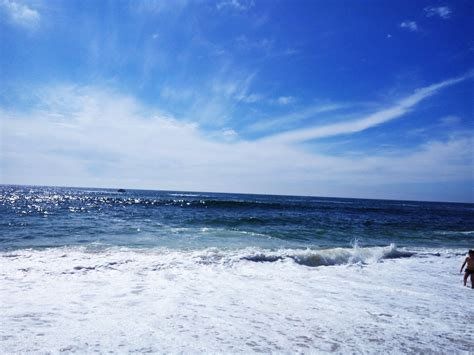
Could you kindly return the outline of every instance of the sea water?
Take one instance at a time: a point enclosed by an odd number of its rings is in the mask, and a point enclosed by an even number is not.
[[[474,351],[474,338],[472,334],[474,290],[463,286],[459,270],[468,249],[474,247],[474,204],[466,204],[330,198],[132,190],[120,193],[115,190],[41,187],[0,186],[0,352],[79,352],[356,352],[373,353],[428,352],[461,353]]]

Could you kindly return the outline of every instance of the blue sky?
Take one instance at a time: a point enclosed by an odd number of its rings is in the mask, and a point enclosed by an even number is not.
[[[474,33],[472,1],[282,1],[233,0],[201,1],[36,1],[0,0],[0,45],[1,183],[287,194],[448,201],[474,201],[473,153]]]

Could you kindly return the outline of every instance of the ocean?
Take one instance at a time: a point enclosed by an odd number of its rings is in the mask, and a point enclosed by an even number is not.
[[[472,334],[474,290],[463,286],[459,270],[468,249],[474,249],[474,204],[189,192],[71,188],[2,185],[0,191],[0,353],[31,352],[226,352],[263,352],[410,353],[417,352],[466,353],[474,351],[474,338]]]

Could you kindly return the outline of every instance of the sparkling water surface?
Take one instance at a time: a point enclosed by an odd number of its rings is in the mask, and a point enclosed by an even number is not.
[[[196,249],[212,247],[229,248],[261,247],[266,248],[316,248],[349,247],[357,240],[360,246],[386,246],[393,243],[401,247],[443,247],[466,248],[472,246],[474,234],[474,204],[307,197],[160,191],[129,190],[125,192],[109,189],[96,189],[49,187],[0,186],[0,248],[6,249],[85,245],[97,248],[111,246],[146,247],[162,247],[184,249]]]

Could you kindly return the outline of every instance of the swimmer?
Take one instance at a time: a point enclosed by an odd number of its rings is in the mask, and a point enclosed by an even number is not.
[[[460,272],[462,273],[464,267],[467,263],[467,266],[465,270],[464,279],[464,286],[466,286],[467,280],[470,275],[471,279],[471,286],[474,290],[474,250],[469,250],[468,255],[462,265]]]

